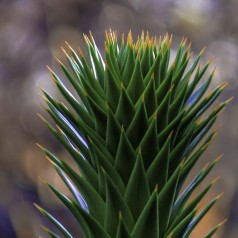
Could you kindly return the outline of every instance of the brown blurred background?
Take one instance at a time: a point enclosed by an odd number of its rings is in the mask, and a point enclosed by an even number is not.
[[[78,234],[79,228],[73,226],[74,220],[48,190],[39,178],[48,179],[64,191],[64,187],[35,144],[37,142],[46,146],[63,158],[69,157],[37,116],[37,112],[46,115],[41,106],[42,102],[37,84],[49,90],[53,95],[57,96],[57,92],[54,88],[45,65],[49,65],[57,71],[55,56],[63,60],[63,55],[60,49],[66,39],[75,48],[83,45],[82,33],[87,33],[90,29],[99,45],[103,51],[104,33],[105,29],[111,28],[117,30],[119,34],[132,30],[135,36],[141,33],[142,29],[158,36],[168,33],[173,35],[175,49],[182,37],[187,36],[192,43],[192,50],[195,55],[206,45],[207,50],[203,58],[203,63],[215,56],[211,69],[217,67],[212,87],[216,86],[223,81],[228,81],[229,85],[219,100],[225,100],[238,94],[238,0],[147,0],[51,0],[0,0],[0,136],[0,237],[21,238],[47,237],[40,227],[40,224],[48,225],[46,221],[36,210],[31,203],[35,202],[41,204],[49,210],[53,210],[57,217],[61,217],[72,228],[74,233]],[[224,153],[223,158],[209,177],[207,181],[214,179],[218,174],[221,178],[206,198],[210,199],[223,191],[225,192],[222,199],[212,210],[193,235],[194,238],[201,238],[213,226],[225,218],[229,219],[221,231],[213,237],[238,238],[238,158],[238,100],[236,96],[222,115],[217,125],[222,124],[217,137],[197,167],[198,170],[208,161],[215,159],[219,154]]]

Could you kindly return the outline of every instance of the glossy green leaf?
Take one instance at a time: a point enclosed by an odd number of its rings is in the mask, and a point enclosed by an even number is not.
[[[130,238],[130,235],[128,230],[125,224],[125,222],[123,218],[122,217],[121,213],[119,213],[119,224],[117,230],[116,238]]]
[[[113,68],[114,75],[115,73],[120,80],[122,76],[121,77],[121,73],[120,71],[118,62],[116,56],[115,51],[112,44],[108,42],[106,42],[106,61],[110,67],[111,68]]]
[[[199,66],[195,75],[192,81],[189,85],[186,95],[187,104],[193,104],[193,106],[200,100],[207,90],[211,82],[215,71],[213,71],[205,82],[200,86],[199,86],[197,90],[195,90],[196,87],[200,80],[207,70],[210,64],[210,60],[200,71],[200,66]]]
[[[123,193],[125,190],[125,185],[121,177],[114,166],[110,163],[110,161],[95,144],[92,143],[92,150],[94,151],[98,164],[100,165],[98,169],[99,169],[103,168],[110,178],[114,182],[121,193]]]
[[[86,237],[95,238],[97,237],[97,235],[102,237],[109,238],[111,238],[110,237],[100,224],[99,224],[97,220],[96,220],[87,212],[78,206],[77,205],[77,204],[72,201],[60,192],[53,186],[51,184],[47,184],[50,188],[59,199],[69,208],[74,215],[76,219],[80,222],[81,225],[83,230]]]
[[[100,85],[103,89],[104,85],[104,83],[103,79],[104,75],[104,71],[105,65],[103,61],[99,51],[92,36],[92,34],[90,34],[91,42],[89,39],[86,35],[84,35],[86,43],[87,43],[88,47],[88,52],[90,57],[90,61],[93,69],[94,75],[95,78],[99,81]]]
[[[145,86],[144,85],[142,72],[140,60],[138,59],[136,59],[135,66],[133,73],[131,77],[131,79],[127,87],[127,92],[130,97],[131,101],[135,104],[144,91]],[[136,84],[136,88],[135,86]]]
[[[116,154],[115,163],[115,167],[125,184],[125,186],[128,182],[132,170],[133,170],[136,159],[136,154],[123,128],[122,128],[119,145],[118,144],[118,149]],[[126,167],[125,165],[126,163]]]
[[[105,214],[105,218],[104,225],[105,229],[110,235],[115,237],[117,232],[117,228],[119,223],[119,215],[121,212],[121,214],[127,222],[125,224],[129,232],[131,231],[134,226],[134,220],[127,204],[123,198],[119,191],[115,185],[106,173],[107,172],[104,172],[106,180],[106,198],[105,205],[106,203]]]
[[[105,77],[106,91],[106,97],[107,103],[113,112],[115,112],[117,108],[118,105],[121,92],[119,81],[119,79],[118,81],[113,73],[112,73],[110,68],[108,67],[106,67]]]
[[[149,185],[147,179],[142,157],[141,152],[139,149],[138,155],[136,159],[135,165],[133,169],[129,180],[126,189],[124,196],[125,202],[127,203],[134,218],[134,220],[137,220],[144,208],[150,196],[150,192]]]
[[[118,105],[115,114],[115,116],[121,126],[122,126],[126,129],[127,129],[131,121],[131,120],[134,116],[135,111],[134,106],[125,89],[123,85],[121,85],[121,92]]]
[[[157,130],[159,134],[164,128],[166,128],[168,126],[169,112],[169,106],[170,102],[171,94],[173,90],[173,86],[171,86],[167,93],[161,102],[158,102],[158,106],[156,110],[157,116],[158,117],[157,122]]]
[[[127,130],[126,129],[126,134],[134,148],[136,149],[147,130],[148,126],[148,119],[145,106],[144,98],[142,97],[140,100],[137,111],[136,111],[134,116],[130,123],[130,124]]]
[[[170,54],[170,49],[169,44],[167,41],[165,44],[165,41],[162,48],[163,56],[160,63],[160,77],[163,81],[163,79],[166,80],[166,74],[170,74],[168,73],[168,69]],[[165,40],[168,41],[168,38]]]
[[[179,221],[178,225],[174,228],[170,234],[172,233],[173,234],[172,237],[177,238],[183,237],[182,236],[183,234],[186,229],[191,221],[194,217],[197,211],[197,209],[195,209],[183,219]]]
[[[128,46],[128,52],[129,50],[127,57],[125,67],[122,74],[122,83],[125,85],[126,89],[128,85],[132,76],[135,66],[135,59],[133,49],[131,46]]]
[[[146,72],[149,72],[145,75],[144,80],[146,86],[147,86],[152,78],[156,76],[153,76],[157,73],[157,69],[159,73],[160,72],[159,69],[159,67],[161,59],[161,55],[159,54],[154,60],[153,64],[151,66]]]
[[[95,128],[98,134],[99,134],[104,140],[106,136],[106,132],[107,116],[106,108],[103,108],[98,105],[91,97],[87,97],[91,106],[92,111],[95,119]]]
[[[157,117],[155,116],[153,120],[152,120],[139,145],[139,148],[141,148],[142,155],[145,168],[146,170],[154,160],[158,152],[159,148],[158,146],[159,146],[157,135]]]
[[[204,189],[185,207],[180,206],[179,208],[180,208],[179,210],[177,209],[173,210],[173,212],[171,216],[171,224],[169,230],[170,231],[176,227],[176,226],[180,224],[181,220],[185,219],[190,213],[194,211],[198,205],[199,203],[204,197],[213,185],[215,183],[213,182],[210,184]],[[178,208],[178,206],[176,207]]]
[[[181,169],[182,166],[180,165],[175,171],[170,178],[166,184],[161,190],[159,193],[158,197],[159,209],[159,219],[160,223],[159,225],[160,235],[163,237],[165,234],[168,227],[170,218],[172,211],[173,206],[175,197],[177,190],[177,183],[180,175]]]
[[[182,121],[183,125],[184,125],[193,118],[198,118],[201,114],[205,112],[208,107],[212,104],[221,93],[226,85],[227,84],[221,84],[215,89],[205,98],[194,108],[188,114],[185,118],[184,116],[183,123]]]
[[[145,235],[148,237],[160,237],[160,227],[159,225],[160,221],[159,214],[160,210],[159,209],[158,192],[158,188],[156,188],[150,197],[142,212],[137,221],[133,229],[131,234],[131,238],[141,238],[145,237]]]
[[[172,84],[172,78],[174,70],[174,65],[172,65],[169,70],[167,76],[166,74],[166,78],[164,80],[157,89],[156,91],[157,101],[158,106],[162,101],[165,96],[170,89]]]
[[[146,111],[149,119],[153,114],[154,114],[157,108],[158,104],[157,104],[155,84],[155,80],[156,79],[152,78],[151,79],[146,87],[144,91],[144,101],[145,99]]]
[[[36,204],[34,204],[39,211],[50,220],[61,233],[65,238],[72,238],[73,236],[68,232],[66,228],[61,225],[63,224],[61,224],[56,220],[58,219],[56,219],[45,210]]]
[[[170,134],[162,148],[160,150],[156,157],[151,164],[148,169],[146,173],[147,173],[147,176],[151,192],[154,189],[157,184],[158,184],[158,188],[160,188],[162,189],[165,185],[167,181],[168,177],[169,165],[169,161],[170,145],[172,134]]]
[[[185,232],[184,231],[183,238],[188,238],[190,234],[193,230],[194,228],[204,216],[213,206],[219,199],[220,197],[220,195],[218,196],[211,201],[201,212],[197,215],[189,225]]]
[[[210,238],[223,226],[226,221],[225,219],[224,221],[215,226],[204,238]]]
[[[50,111],[50,110],[47,109],[47,111],[52,118],[56,121],[60,128],[75,145],[83,155],[87,158],[89,157],[88,148],[87,142],[84,139],[80,134],[76,128],[68,121],[67,120],[59,111],[55,110],[55,109]]]
[[[121,128],[112,111],[109,108],[107,118],[106,138],[106,147],[109,152],[114,156],[116,155],[116,153],[118,146],[120,138],[121,130]]]
[[[59,236],[49,229],[43,226],[41,226],[46,233],[52,238],[61,238]]]
[[[104,218],[104,210],[105,204],[103,200],[99,195],[97,191],[93,188],[91,184],[90,184],[85,180],[66,163],[66,162],[58,160],[53,154],[49,153],[47,154],[52,161],[53,161],[54,165],[62,169],[68,176],[72,181],[78,190],[82,195],[87,204],[92,215],[96,217],[101,222]]]

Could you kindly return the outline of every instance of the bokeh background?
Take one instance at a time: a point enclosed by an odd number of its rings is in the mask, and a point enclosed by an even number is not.
[[[103,50],[105,29],[111,28],[118,31],[119,35],[123,32],[133,31],[134,36],[140,34],[142,30],[149,31],[151,35],[173,34],[173,50],[178,45],[183,36],[187,36],[188,41],[192,41],[192,50],[195,56],[205,45],[207,49],[202,59],[204,63],[215,56],[211,69],[216,65],[216,71],[212,87],[216,86],[223,81],[228,81],[229,85],[219,100],[221,101],[235,96],[216,124],[219,129],[216,139],[203,157],[203,161],[198,164],[197,169],[201,168],[207,161],[211,161],[224,152],[223,158],[209,177],[207,181],[212,181],[218,174],[221,178],[207,196],[207,200],[224,191],[223,199],[212,209],[193,235],[194,238],[202,237],[211,227],[226,218],[229,220],[215,237],[234,238],[238,237],[238,162],[237,158],[238,148],[238,86],[238,0],[147,0],[50,0],[0,0],[0,7],[0,237],[21,238],[47,237],[41,228],[39,224],[48,225],[46,221],[34,208],[33,202],[39,203],[65,221],[73,230],[76,237],[80,237],[78,227],[73,225],[74,221],[64,208],[48,190],[44,184],[39,178],[47,179],[67,193],[67,191],[53,170],[45,159],[43,154],[35,144],[37,142],[46,146],[58,155],[66,159],[69,157],[37,116],[36,113],[46,114],[42,108],[42,101],[38,85],[49,90],[57,98],[57,92],[53,86],[48,72],[45,66],[49,65],[58,72],[55,56],[64,61],[60,47],[65,45],[64,40],[68,41],[74,49],[80,46],[84,49],[82,33],[87,33],[91,30],[101,50]]]

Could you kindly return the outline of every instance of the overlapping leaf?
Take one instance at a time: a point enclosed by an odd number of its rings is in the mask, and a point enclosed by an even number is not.
[[[182,40],[174,60],[170,58],[172,38],[167,35],[157,43],[156,38],[143,33],[135,43],[130,32],[125,43],[124,36],[119,44],[116,32],[110,31],[106,33],[105,50],[105,61],[96,45],[91,33],[89,37],[84,35],[88,50],[89,62],[79,49],[79,55],[68,45],[68,53],[63,50],[70,67],[69,68],[59,61],[60,66],[67,78],[74,88],[75,93],[69,91],[57,75],[50,69],[51,76],[60,92],[66,100],[68,107],[43,90],[44,97],[48,106],[47,111],[57,125],[55,129],[46,119],[42,118],[48,127],[69,153],[79,168],[73,168],[46,149],[42,148],[73,195],[73,198],[68,198],[49,183],[50,188],[72,213],[80,225],[86,238],[100,237],[110,238],[149,237],[154,238],[179,237],[188,237],[202,218],[215,203],[218,197],[212,201],[197,215],[197,205],[215,182],[211,183],[191,201],[190,197],[198,186],[212,169],[217,160],[200,171],[182,192],[182,188],[191,170],[199,159],[214,137],[214,132],[208,133],[220,113],[229,101],[222,103],[217,107],[207,113],[205,118],[201,117],[211,106],[221,93],[226,84],[221,84],[207,94],[214,72],[200,85],[200,81],[208,69],[210,61],[201,68],[200,59],[204,50],[195,58],[193,63],[188,67],[191,58],[190,45],[186,46],[186,40]],[[51,215],[43,209],[38,207],[41,212],[54,224],[64,237],[71,237],[70,231],[65,228]],[[218,224],[206,237],[211,237],[222,224]],[[46,232],[52,237],[60,236],[46,228]]]

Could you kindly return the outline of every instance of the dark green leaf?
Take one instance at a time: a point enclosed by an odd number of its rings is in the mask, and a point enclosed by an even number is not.
[[[145,206],[150,196],[150,191],[148,181],[146,175],[142,157],[141,152],[140,150],[139,150],[135,165],[133,169],[129,180],[126,189],[124,197],[126,203],[127,203],[134,218],[134,220],[137,220]]]
[[[144,238],[146,234],[146,237],[161,237],[160,234],[159,225],[160,221],[159,214],[160,213],[158,201],[158,189],[156,186],[156,188],[150,197],[147,203],[137,221],[133,229],[131,234],[131,238]]]

